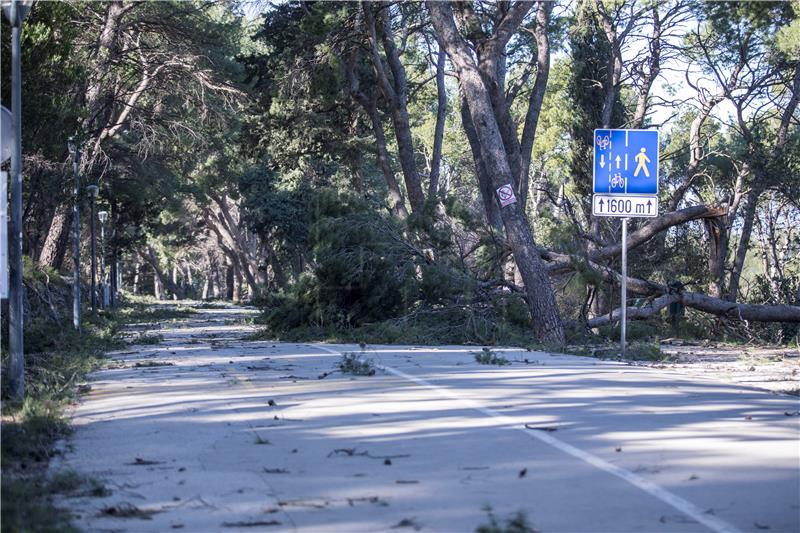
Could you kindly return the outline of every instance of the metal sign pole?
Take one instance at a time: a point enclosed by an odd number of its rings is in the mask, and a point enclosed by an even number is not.
[[[12,111],[14,119],[14,146],[11,159],[11,201],[10,206],[11,216],[9,222],[9,383],[9,396],[15,400],[23,400],[25,388],[24,363],[24,333],[22,241],[23,226],[22,189],[21,108],[21,47],[20,42],[21,22],[12,21]],[[16,3],[12,3],[12,9],[18,7]]]
[[[621,342],[621,354],[624,359],[626,356],[626,324],[627,280],[627,228],[628,218],[622,218],[622,260],[621,303],[621,315],[620,319],[621,329],[621,334],[620,338]]]
[[[81,331],[81,291],[80,268],[80,226],[81,222],[80,217],[80,174],[79,169],[81,155],[80,150],[76,148],[76,152],[73,158],[74,186],[74,198],[73,213],[74,225],[73,230],[74,234],[73,253],[74,270],[73,293],[73,325],[75,330],[80,333]]]

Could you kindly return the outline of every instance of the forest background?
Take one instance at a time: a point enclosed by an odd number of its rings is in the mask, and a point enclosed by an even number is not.
[[[51,296],[69,283],[73,175],[66,139],[76,135],[84,152],[80,165],[83,236],[88,236],[88,183],[100,186],[97,210],[107,210],[105,278],[130,292],[158,297],[252,301],[263,307],[266,337],[346,339],[362,342],[572,344],[615,338],[619,313],[620,221],[591,216],[592,149],[594,128],[647,128],[661,131],[659,218],[630,221],[628,287],[632,336],[641,338],[676,335],[796,344],[800,317],[800,190],[799,169],[800,27],[798,2],[601,1],[579,0],[570,2],[37,2],[23,28],[24,253],[26,269],[27,351],[42,350],[43,339],[71,319]],[[2,103],[10,108],[10,53],[6,21],[2,21]],[[512,183],[518,202],[501,209],[494,190]],[[87,237],[82,244],[83,279],[90,278]]]

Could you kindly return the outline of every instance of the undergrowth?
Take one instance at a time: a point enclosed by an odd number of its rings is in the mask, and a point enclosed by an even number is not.
[[[121,322],[128,324],[159,322],[188,318],[198,313],[195,308],[184,304],[166,305],[163,301],[156,305],[156,301],[141,297],[126,296],[126,305],[118,313]]]
[[[480,364],[489,365],[495,365],[500,366],[507,365],[511,364],[509,360],[503,357],[498,355],[488,348],[484,347],[481,352],[474,352],[473,354],[476,362]]]
[[[118,335],[118,314],[112,311],[84,312],[81,334],[71,328],[69,309],[54,306],[51,313],[32,313],[24,331],[25,397],[23,401],[4,400],[2,404],[2,441],[0,445],[0,462],[2,470],[2,522],[4,531],[71,531],[66,513],[56,508],[52,502],[54,494],[73,493],[79,490],[88,495],[104,495],[102,486],[74,474],[63,473],[49,478],[46,474],[48,461],[56,453],[54,447],[57,440],[69,434],[69,424],[63,416],[64,407],[77,399],[80,389],[79,385],[88,373],[100,367],[104,353],[124,346]],[[61,293],[70,291],[70,287],[57,285],[56,274],[36,271],[26,279],[26,285],[34,287],[41,294],[51,290],[53,301],[69,301]],[[3,373],[2,397],[7,399],[7,374]],[[7,368],[8,349],[4,349],[2,365]]]
[[[140,333],[139,335],[135,336],[128,340],[128,343],[132,345],[153,345],[161,343],[164,339],[162,335],[158,334],[150,334]]]
[[[488,524],[482,524],[476,529],[476,533],[537,533],[535,529],[530,525],[526,516],[522,511],[518,511],[514,516],[501,521],[493,512],[491,507],[488,506],[483,509],[487,512],[489,521]]]
[[[347,352],[342,355],[342,358],[338,364],[339,370],[344,374],[348,374],[364,376],[371,376],[376,373],[376,369],[371,361],[362,359],[358,353],[351,352]]]
[[[273,339],[292,342],[303,342],[314,341],[347,344],[365,342],[369,344],[406,344],[439,345],[443,344],[529,346],[533,343],[530,327],[471,309],[424,309],[402,317],[355,325],[338,323],[332,324],[321,321],[311,324],[305,323],[286,328],[271,318],[280,312],[281,308],[265,310],[266,316],[261,319],[267,327],[250,336],[250,340]]]

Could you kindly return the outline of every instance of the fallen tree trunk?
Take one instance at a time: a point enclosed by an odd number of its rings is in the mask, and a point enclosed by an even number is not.
[[[727,318],[745,321],[772,322],[800,322],[800,306],[781,304],[766,305],[737,303],[697,293],[687,292],[681,294],[681,301],[685,306]]]
[[[631,307],[626,310],[628,319],[644,319],[655,315],[670,304],[679,302],[685,306],[725,318],[742,321],[771,322],[800,322],[800,306],[795,306],[784,304],[767,305],[751,304],[741,304],[693,292],[683,292],[671,294],[664,294],[643,307]],[[607,314],[592,319],[586,322],[589,328],[595,328],[615,323],[620,320],[622,310],[618,308]]]
[[[655,299],[645,306],[639,307],[630,307],[626,309],[627,319],[641,319],[648,318],[658,313],[664,308],[673,303],[680,301],[680,295],[674,294],[667,294]],[[609,314],[605,314],[594,318],[587,321],[586,325],[590,328],[595,328],[615,323],[619,321],[621,317],[621,308],[616,308]]]
[[[697,205],[679,210],[666,213],[652,220],[637,230],[628,234],[627,245],[628,251],[634,249],[668,228],[694,220],[717,217],[727,214],[727,207],[709,207],[705,205]],[[622,241],[603,247],[593,252],[589,257],[594,260],[600,260],[621,255]]]

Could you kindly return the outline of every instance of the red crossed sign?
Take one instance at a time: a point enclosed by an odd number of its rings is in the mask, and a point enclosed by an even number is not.
[[[505,207],[512,204],[518,202],[514,192],[513,188],[511,184],[506,184],[497,189],[497,193],[498,197],[501,207]]]

